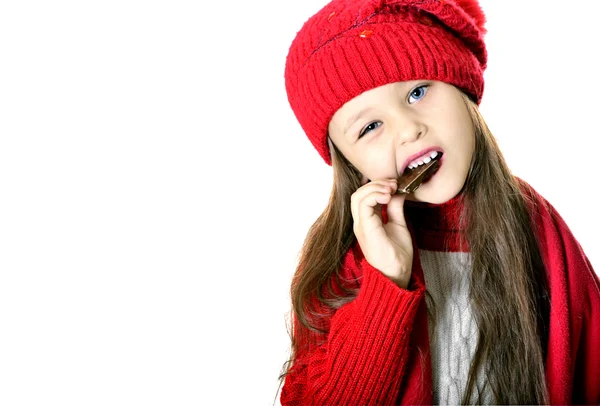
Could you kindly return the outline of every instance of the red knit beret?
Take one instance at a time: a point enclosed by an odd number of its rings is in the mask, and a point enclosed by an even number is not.
[[[390,83],[411,80],[436,80],[455,85],[468,94],[479,106],[484,88],[483,74],[487,63],[487,53],[484,41],[486,18],[477,0],[333,0],[305,22],[290,46],[285,68],[285,84],[289,102],[301,126],[311,142],[329,166],[331,161],[327,140],[328,125],[334,113],[348,101],[365,91]]]

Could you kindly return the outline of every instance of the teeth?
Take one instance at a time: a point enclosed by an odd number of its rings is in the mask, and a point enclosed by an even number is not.
[[[414,161],[410,163],[408,167],[409,169],[413,169],[421,165],[428,163],[439,154],[438,153],[437,151],[432,151],[430,154],[423,159],[419,159]]]

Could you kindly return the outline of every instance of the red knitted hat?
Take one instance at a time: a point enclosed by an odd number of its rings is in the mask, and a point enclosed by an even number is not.
[[[307,136],[327,164],[332,165],[327,140],[328,125],[334,113],[348,101],[365,91],[393,82],[424,79],[441,81],[455,85],[480,104],[484,86],[483,74],[487,63],[487,52],[484,41],[486,18],[477,0],[333,0],[309,19],[297,34],[290,47],[285,66],[285,85],[290,105]]]

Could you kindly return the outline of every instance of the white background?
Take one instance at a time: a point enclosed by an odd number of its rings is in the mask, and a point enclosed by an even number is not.
[[[201,2],[195,1],[3,1],[0,16],[0,405],[273,405],[278,386],[277,377],[289,351],[285,320],[289,307],[289,285],[306,231],[327,204],[332,174],[305,137],[287,102],[282,74],[288,47],[304,21],[326,2],[318,0]],[[481,110],[515,174],[526,180],[559,210],[598,272],[599,268],[597,178],[599,66],[597,4],[591,0],[559,5],[548,1],[480,1],[487,16],[489,64]]]

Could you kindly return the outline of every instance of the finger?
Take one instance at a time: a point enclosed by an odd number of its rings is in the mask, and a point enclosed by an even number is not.
[[[385,188],[397,188],[397,180],[388,180],[384,179],[380,180],[372,181],[358,188],[355,192],[361,200],[363,196],[374,191],[388,190]]]
[[[406,227],[406,223],[404,213],[404,204],[407,194],[393,194],[390,201],[387,205],[387,209],[388,224],[391,223],[397,224]]]
[[[364,197],[371,193],[376,192],[381,192],[383,193],[395,191],[396,185],[393,186],[388,183],[383,183],[381,180],[376,182],[372,182],[358,189],[351,197],[351,209],[352,215],[355,221],[358,221],[358,214],[359,216],[358,208],[360,204]]]
[[[380,209],[376,212],[376,208],[378,205],[387,204],[391,197],[391,193],[377,192],[372,192],[363,198],[358,207],[358,220],[359,226],[364,232],[368,232],[374,228],[383,226],[381,218]]]

